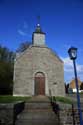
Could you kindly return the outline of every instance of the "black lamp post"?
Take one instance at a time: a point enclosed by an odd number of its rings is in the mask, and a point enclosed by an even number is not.
[[[75,76],[75,80],[77,93],[77,101],[78,111],[80,119],[80,125],[83,125],[82,119],[82,115],[80,103],[80,98],[78,85],[77,72],[76,67],[75,60],[77,57],[77,48],[72,47],[70,48],[69,48],[68,52],[71,60],[73,60],[74,70]]]

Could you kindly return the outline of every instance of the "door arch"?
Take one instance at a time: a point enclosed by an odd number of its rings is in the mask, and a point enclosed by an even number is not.
[[[37,72],[35,75],[35,95],[45,95],[45,77],[44,73],[40,72]]]

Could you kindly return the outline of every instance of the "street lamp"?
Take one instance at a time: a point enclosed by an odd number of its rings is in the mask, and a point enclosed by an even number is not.
[[[75,76],[75,80],[77,93],[77,101],[78,111],[80,118],[80,125],[83,125],[82,122],[82,115],[80,103],[80,99],[79,92],[78,83],[77,74],[76,67],[75,60],[77,57],[77,48],[73,47],[69,48],[68,52],[71,60],[73,60],[74,70]]]

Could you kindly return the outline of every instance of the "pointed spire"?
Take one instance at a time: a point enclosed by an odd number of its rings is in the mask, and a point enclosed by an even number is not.
[[[41,25],[40,24],[40,16],[37,16],[37,24]]]
[[[38,33],[42,33],[41,27],[40,24],[40,16],[38,16],[37,19],[37,24],[35,32]]]

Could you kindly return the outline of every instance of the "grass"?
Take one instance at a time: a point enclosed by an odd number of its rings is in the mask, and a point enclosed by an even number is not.
[[[72,104],[72,100],[66,97],[56,96],[58,97],[53,97],[53,101],[54,100],[64,103],[68,104]]]
[[[26,96],[27,97],[14,96],[8,95],[4,95],[6,96],[0,96],[0,103],[11,103],[19,101],[27,101],[32,97],[28,97]],[[56,98],[54,95],[53,100],[54,100],[64,103],[68,104],[72,104],[72,100],[66,97],[57,96]]]
[[[26,101],[30,99],[32,97],[25,97],[15,96],[17,97],[9,95],[4,95],[6,96],[0,96],[0,103],[12,103],[18,101]]]

